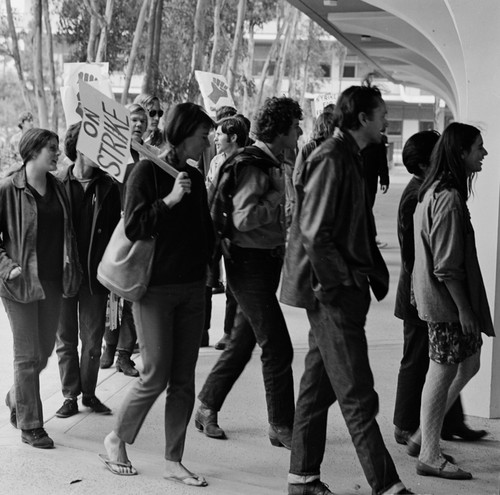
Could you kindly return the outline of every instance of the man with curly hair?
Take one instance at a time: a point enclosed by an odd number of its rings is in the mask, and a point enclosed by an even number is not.
[[[229,392],[250,359],[256,343],[262,348],[261,356],[269,423],[269,437],[272,445],[290,448],[294,415],[294,394],[292,368],[293,350],[287,327],[276,296],[285,250],[285,192],[283,166],[283,151],[295,148],[302,132],[299,122],[302,117],[302,110],[297,102],[287,97],[268,98],[256,117],[256,143],[244,148],[223,165],[220,171],[216,190],[225,193],[228,207],[222,214],[228,219],[225,230],[219,234],[226,259],[227,282],[238,304],[238,310],[229,343],[209,375],[198,397],[202,403],[195,416],[195,426],[211,438],[225,438],[225,432],[217,425],[217,414]]]

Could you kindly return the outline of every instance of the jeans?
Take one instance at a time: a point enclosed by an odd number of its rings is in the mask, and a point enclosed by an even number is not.
[[[138,302],[134,302],[133,308],[141,354],[143,361],[143,370],[139,379],[135,380],[124,399],[117,415],[115,432],[122,441],[130,444],[134,442],[148,412],[160,394],[166,389],[165,416],[165,456],[167,460],[178,462],[182,460],[187,426],[193,410],[195,397],[195,369],[203,329],[205,280],[200,282],[149,287],[144,297]]]
[[[105,326],[107,294],[91,294],[89,287],[86,283],[80,287],[77,296],[63,300],[57,336],[56,350],[58,357],[63,396],[67,398],[76,399],[80,393],[86,396],[94,396],[97,382],[102,342]],[[80,360],[78,353],[79,335],[82,344]]]
[[[305,370],[301,380],[294,425],[290,466],[290,473],[302,477],[319,475],[325,449],[328,409],[337,399],[349,431],[360,462],[366,477],[375,494],[382,493],[400,481],[391,457],[386,448],[376,420],[379,404],[369,363],[364,325],[370,302],[368,282],[361,288],[353,286],[340,288],[333,304],[318,304],[316,309],[307,311],[311,329],[309,335],[309,350],[305,359]]]
[[[421,396],[429,364],[429,347],[428,330],[426,322],[413,322],[404,320],[404,336],[403,357],[400,364],[393,421],[394,425],[403,430],[414,432],[418,429],[420,422]],[[443,430],[453,431],[457,426],[461,426],[464,421],[463,410],[460,397],[458,397],[444,417]]]
[[[116,347],[118,351],[124,351],[130,355],[132,354],[137,340],[136,326],[135,326],[132,307],[133,307],[132,302],[123,299],[123,306],[120,320],[120,324],[118,328],[114,330],[107,328],[105,329],[104,339],[107,345]]]
[[[293,350],[287,327],[276,296],[282,265],[282,255],[278,250],[248,249],[232,246],[232,262],[227,263],[227,280],[238,306],[229,346],[224,350],[208,377],[198,397],[203,404],[212,410],[220,411],[226,397],[249,361],[256,343],[262,348],[261,357],[269,424],[292,427],[294,414],[294,396],[292,366]]]
[[[45,368],[54,348],[62,298],[61,282],[42,281],[45,299],[28,303],[19,303],[6,298],[2,298],[10,323],[13,337],[14,371],[14,384],[8,393],[11,406],[16,408],[18,428],[25,430],[43,427],[44,422],[39,379],[40,372]]]

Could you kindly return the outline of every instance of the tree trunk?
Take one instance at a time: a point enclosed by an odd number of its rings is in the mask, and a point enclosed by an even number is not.
[[[298,76],[299,63],[298,62],[297,57],[290,57],[289,82],[288,95],[292,98],[296,98],[296,83]],[[291,38],[292,40],[292,53],[294,50],[294,45],[296,48],[297,36],[297,29],[299,22],[300,14],[297,10],[297,15],[295,21]]]
[[[215,0],[214,12],[213,19],[214,30],[212,51],[211,54],[209,66],[209,72],[215,72],[215,63],[219,45],[220,32],[221,28],[221,13],[223,2],[223,0]]]
[[[307,88],[308,83],[309,63],[312,46],[312,42],[314,33],[314,23],[311,18],[309,21],[308,36],[306,56],[304,63],[304,70],[303,85],[300,98],[300,105],[303,109],[305,101],[305,95]]]
[[[50,18],[48,0],[42,0],[43,16],[45,23],[45,27],[47,39],[49,71],[49,84],[51,96],[51,128],[54,132],[58,133],[58,91],[56,81],[54,58],[53,39]]]
[[[147,13],[149,8],[150,0],[143,0],[135,31],[131,50],[126,70],[126,74],[123,91],[121,98],[121,104],[124,105],[127,103],[129,89],[134,68],[140,41]]]
[[[148,41],[146,49],[144,68],[144,76],[141,91],[148,94],[152,93],[153,79],[153,60],[155,44],[156,14],[159,0],[152,0],[149,12],[148,21]]]
[[[99,42],[95,59],[96,62],[101,62],[106,61],[107,57],[106,56],[107,47],[108,29],[112,21],[113,12],[114,8],[114,0],[107,0],[106,3],[105,15],[103,19],[101,16],[100,29],[100,33]]]
[[[33,0],[33,10],[34,24],[33,39],[34,81],[36,100],[37,99],[39,127],[49,129],[47,103],[44,89],[43,68],[43,60],[42,56],[43,50],[42,41],[42,0]]]
[[[250,108],[249,107],[250,98],[249,91],[249,86],[253,78],[253,73],[254,53],[255,49],[254,32],[254,25],[252,22],[249,27],[248,34],[248,45],[246,61],[245,66],[244,97],[243,96],[242,113],[246,116],[248,116]]]
[[[240,45],[243,31],[243,27],[246,11],[247,0],[239,0],[238,7],[237,19],[234,36],[230,59],[227,76],[228,84],[230,92],[233,94],[236,80],[236,74],[239,50]]]
[[[203,61],[203,46],[205,31],[205,15],[208,4],[208,0],[197,0],[197,4],[194,21],[194,32],[192,52],[190,73],[188,99],[190,101],[194,101],[197,93],[198,92],[197,87],[194,83],[195,70],[201,70]]]
[[[296,23],[297,22],[298,10],[288,4],[284,20],[285,25],[284,38],[283,42],[281,45],[279,54],[276,63],[273,82],[272,94],[276,95],[281,93],[281,85],[284,79],[285,69],[286,69],[287,57],[291,41],[295,35]]]
[[[255,108],[259,108],[262,100],[264,89],[265,82],[268,74],[271,61],[275,59],[276,55],[285,26],[282,15],[282,9],[280,9],[281,15],[278,16],[278,27],[277,31],[276,36],[272,44],[265,62],[261,73],[258,94],[256,102],[254,106]]]
[[[152,94],[156,94],[158,90],[158,87],[160,79],[160,58],[161,40],[162,30],[163,0],[159,0],[157,7],[155,22],[155,34],[153,54],[152,60],[153,68],[153,75]]]
[[[33,111],[33,104],[31,96],[27,87],[22,68],[21,60],[18,41],[17,34],[14,22],[12,9],[11,0],[6,0],[6,9],[10,36],[12,41],[12,57],[13,57],[19,81],[21,86],[24,103],[27,110]]]

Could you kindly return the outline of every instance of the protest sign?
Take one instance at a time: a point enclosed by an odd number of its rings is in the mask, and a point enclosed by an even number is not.
[[[63,84],[61,88],[61,99],[67,127],[68,127],[82,120],[82,111],[80,101],[78,85],[79,81],[84,81],[107,96],[111,98],[113,97],[111,85],[108,72],[108,62],[104,63],[65,63],[63,66]]]
[[[326,106],[330,104],[335,104],[337,98],[334,94],[330,93],[324,93],[326,94],[321,94],[315,97],[314,102],[314,116],[317,117],[321,114]]]
[[[207,112],[210,116],[214,117],[216,113],[216,109],[222,106],[230,106],[235,107],[233,99],[229,91],[229,88],[225,77],[218,74],[195,70],[195,76],[198,82],[203,99],[205,108]]]
[[[130,153],[131,136],[130,123],[130,113],[124,106],[103,94],[84,81],[79,81],[79,91],[83,117],[82,124],[77,144],[77,150],[93,161],[113,177],[122,182],[128,164],[134,162]]]

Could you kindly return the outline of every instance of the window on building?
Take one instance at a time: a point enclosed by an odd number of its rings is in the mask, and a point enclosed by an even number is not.
[[[420,121],[419,124],[419,132],[431,130],[434,130],[434,122],[432,121]]]
[[[352,78],[356,77],[356,66],[353,64],[345,64],[343,68],[343,77],[346,78]]]
[[[389,125],[388,126],[386,132],[389,135],[398,136],[402,136],[402,131],[403,121],[401,120],[388,120]]]

